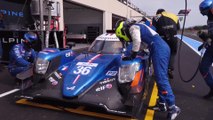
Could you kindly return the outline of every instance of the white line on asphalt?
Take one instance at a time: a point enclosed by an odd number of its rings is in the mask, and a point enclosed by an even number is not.
[[[7,92],[0,94],[0,98],[4,97],[8,95],[16,92],[20,90],[21,89],[15,89],[11,90]]]
[[[199,55],[201,56],[201,52],[200,52],[194,48],[189,44],[187,42],[183,41],[183,42],[195,52]]]

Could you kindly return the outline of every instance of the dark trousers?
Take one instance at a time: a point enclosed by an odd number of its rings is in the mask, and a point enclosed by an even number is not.
[[[171,52],[169,63],[168,69],[172,70],[173,72],[174,68],[175,58],[177,53],[178,45],[178,41],[177,37],[173,37],[167,38],[162,37],[168,45],[170,48],[170,54]]]

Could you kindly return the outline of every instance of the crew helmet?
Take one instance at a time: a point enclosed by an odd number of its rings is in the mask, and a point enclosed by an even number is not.
[[[23,40],[24,45],[28,48],[31,48],[32,46],[37,40],[38,39],[37,34],[36,34],[32,32],[27,32],[29,33],[25,33],[24,36],[24,42]]]
[[[210,9],[213,8],[213,0],[203,0],[205,1],[201,2],[199,6],[200,12],[202,15],[207,15]]]
[[[34,32],[29,32],[24,34],[24,39],[29,42],[31,43],[37,40],[38,39],[37,34],[33,33]]]
[[[127,34],[127,28],[128,30],[127,25],[128,24],[124,21],[119,21],[116,23],[115,30],[116,36],[121,40],[127,42],[131,41],[130,40]]]
[[[156,16],[158,14],[162,14],[160,13],[165,12],[165,9],[160,8],[160,10],[159,8],[156,12]]]

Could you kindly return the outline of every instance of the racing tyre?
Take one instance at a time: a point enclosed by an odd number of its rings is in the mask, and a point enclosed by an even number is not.
[[[36,84],[42,81],[43,81],[44,77],[42,76],[44,75],[34,74],[33,79],[33,83]]]
[[[137,94],[133,96],[133,101],[132,116],[134,118],[140,119],[144,116],[142,116],[142,112],[144,107],[144,98],[143,97],[144,93],[142,94]]]

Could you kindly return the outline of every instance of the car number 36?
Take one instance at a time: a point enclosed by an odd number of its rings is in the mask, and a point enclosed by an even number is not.
[[[93,67],[83,66],[77,66],[77,70],[74,70],[73,73],[76,74],[88,75],[90,72],[92,68]]]

